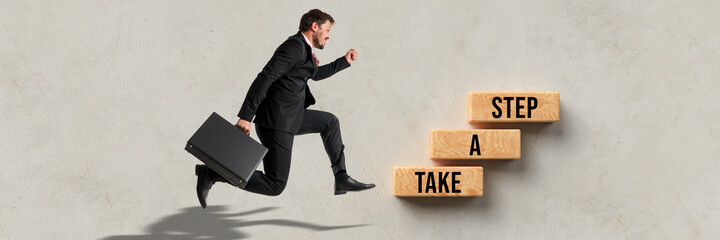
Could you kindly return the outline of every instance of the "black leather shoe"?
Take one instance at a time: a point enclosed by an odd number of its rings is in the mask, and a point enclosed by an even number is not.
[[[214,181],[210,178],[209,171],[208,167],[204,165],[196,165],[195,172],[198,178],[197,183],[196,190],[199,202],[204,210],[207,206],[206,201],[209,191],[214,183]]]
[[[348,179],[340,183],[336,183],[335,186],[335,195],[347,194],[347,191],[360,191],[373,188],[375,187],[375,184],[369,183],[371,184],[367,184],[363,183],[357,181],[351,177],[348,178]]]

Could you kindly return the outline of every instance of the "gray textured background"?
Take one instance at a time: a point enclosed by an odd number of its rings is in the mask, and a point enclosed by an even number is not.
[[[179,239],[209,237],[218,239],[253,238],[286,239],[290,238],[403,239],[411,235],[423,239],[501,238],[520,239],[720,239],[720,179],[718,109],[720,26],[718,1],[695,1],[403,1],[311,2],[223,1],[0,1],[0,188],[0,239]],[[333,112],[340,118],[350,174],[360,180],[376,182],[377,189],[333,197],[332,175],[318,134],[296,137],[291,175],[286,191],[279,198],[256,195],[219,184],[210,192],[209,210],[201,211],[195,195],[194,158],[183,150],[185,142],[213,110],[233,122],[250,83],[282,41],[296,32],[300,15],[312,8],[320,8],[336,18],[327,47],[316,55],[325,64],[355,47],[361,57],[352,67],[329,79],[310,83],[319,103],[311,108]],[[437,165],[428,158],[428,134],[431,129],[516,128],[522,129],[522,159],[510,161],[481,161],[474,164],[485,167],[485,197],[447,199],[403,199],[392,196],[392,166]],[[466,93],[474,91],[558,91],[561,97],[560,123],[474,126],[465,122]]]

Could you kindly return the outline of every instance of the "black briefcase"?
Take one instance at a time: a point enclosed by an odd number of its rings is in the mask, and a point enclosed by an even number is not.
[[[188,141],[185,150],[195,156],[213,170],[222,176],[234,185],[243,188],[267,152],[269,150],[232,124],[214,112],[210,116]]]

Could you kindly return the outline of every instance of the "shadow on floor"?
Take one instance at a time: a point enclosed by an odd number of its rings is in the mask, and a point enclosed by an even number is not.
[[[206,209],[199,207],[190,207],[181,209],[179,213],[167,216],[147,226],[145,235],[133,235],[111,236],[102,239],[107,240],[138,239],[241,239],[250,237],[249,235],[240,231],[242,228],[260,225],[268,225],[282,227],[287,227],[302,228],[314,231],[326,231],[365,226],[368,224],[331,226],[325,226],[313,223],[281,219],[271,219],[251,221],[246,221],[240,218],[277,209],[277,207],[267,207],[239,213],[227,213],[227,206],[211,206]]]

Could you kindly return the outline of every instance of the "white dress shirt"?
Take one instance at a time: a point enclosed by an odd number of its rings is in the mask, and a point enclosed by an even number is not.
[[[314,51],[313,46],[310,41],[306,36],[304,36],[306,35],[301,33],[301,36],[302,34],[304,38],[306,42],[311,48],[311,51],[314,55]]]

